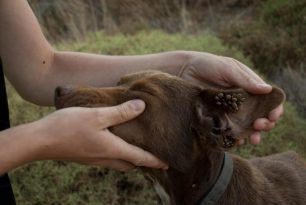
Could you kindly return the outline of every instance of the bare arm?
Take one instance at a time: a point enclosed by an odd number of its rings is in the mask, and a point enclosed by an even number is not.
[[[52,159],[70,161],[86,164],[97,165],[111,168],[123,171],[128,170],[137,166],[144,166],[167,169],[166,165],[151,154],[139,148],[127,143],[120,138],[108,131],[107,127],[122,123],[135,117],[144,111],[145,105],[142,101],[134,100],[122,104],[117,106],[104,108],[69,108],[57,111],[40,120],[27,124],[22,125],[0,132],[0,175],[17,167],[27,163],[39,160],[48,160]]]
[[[227,87],[236,86],[253,93],[263,94],[271,91],[271,86],[267,85],[260,77],[249,68],[234,59],[213,55],[208,53],[179,51],[156,54],[136,56],[109,56],[70,52],[58,52],[54,50],[46,40],[33,13],[26,0],[0,0],[0,55],[3,61],[5,72],[6,75],[23,98],[40,105],[53,105],[53,90],[57,85],[68,84],[87,84],[95,86],[112,86],[124,74],[147,69],[156,69],[173,74],[178,75],[186,79],[194,82],[200,84],[204,82],[208,82]],[[257,130],[271,130],[283,111],[282,104],[276,110],[272,111],[267,119],[259,119],[255,121],[254,128]],[[260,138],[258,132],[254,138],[254,143],[258,143]]]
[[[38,148],[41,146],[39,142],[37,137],[38,133],[36,129],[34,124],[27,124],[19,126],[9,129],[0,132],[0,157],[1,155],[0,164],[0,175],[9,171],[19,166],[24,164],[35,160],[38,156]]]
[[[99,55],[71,52],[56,52],[50,45],[45,38],[35,17],[26,0],[0,0],[0,55],[4,64],[5,74],[20,94],[26,99],[40,105],[53,105],[53,91],[56,86],[66,84],[87,84],[97,86],[111,86],[115,84],[122,75],[140,70],[153,69],[157,69],[174,74],[178,73],[181,66],[186,62],[187,54],[184,52],[172,52],[157,54],[137,56],[113,56]]]

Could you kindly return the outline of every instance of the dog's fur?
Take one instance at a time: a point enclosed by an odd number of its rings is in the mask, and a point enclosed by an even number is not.
[[[279,89],[274,87],[271,93],[264,95],[256,95],[247,93],[240,89],[231,90],[203,89],[174,76],[155,71],[127,75],[120,80],[117,87],[107,88],[79,87],[59,88],[56,92],[56,106],[60,108],[73,106],[96,107],[117,105],[126,101],[137,98],[145,101],[146,108],[143,114],[131,121],[109,128],[114,133],[128,142],[147,150],[169,164],[170,168],[166,171],[143,168],[144,171],[154,182],[163,204],[170,205],[196,205],[203,196],[215,182],[222,165],[224,151],[233,146],[239,139],[244,138],[252,132],[252,124],[255,119],[267,116],[269,112],[284,100],[284,93]],[[247,160],[241,158],[235,155],[231,155],[234,163],[234,171],[229,185],[217,204],[236,205],[299,205],[306,204],[306,164],[294,151],[280,154]],[[223,102],[232,97],[238,98],[238,106],[232,106]],[[223,96],[222,104],[218,101]]]

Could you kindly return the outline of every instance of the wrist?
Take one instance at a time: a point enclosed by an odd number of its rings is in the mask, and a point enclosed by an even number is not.
[[[189,67],[195,55],[195,52],[191,51],[177,51],[177,53],[178,57],[176,58],[181,59],[177,62],[179,62],[179,64],[177,68],[179,68],[176,71],[175,75],[179,77],[181,77],[181,75],[182,71],[186,69],[188,67]]]
[[[152,63],[153,66],[148,68],[148,69],[152,69],[152,67],[155,69],[164,72],[174,75],[179,76],[180,73],[182,69],[183,68],[187,65],[192,57],[192,52],[188,51],[178,50],[180,51],[174,51],[162,53],[157,54],[155,57],[157,57]],[[158,62],[157,65],[154,66],[154,62]],[[152,59],[152,57],[149,58]]]
[[[183,60],[180,64],[175,74],[176,76],[181,77],[182,77],[182,75],[186,69],[192,66],[194,66],[193,63],[198,57],[199,56],[199,52],[191,51],[178,51],[179,59],[183,59]]]
[[[28,124],[20,125],[16,127],[0,132],[0,174],[7,172],[15,168],[23,165],[40,159],[40,154],[42,139],[41,141],[39,134],[35,131],[37,131],[35,123],[30,123]]]

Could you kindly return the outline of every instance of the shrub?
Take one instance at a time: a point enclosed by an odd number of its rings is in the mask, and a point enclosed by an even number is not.
[[[236,23],[228,26],[220,35],[224,42],[229,45],[241,48],[246,56],[250,58],[256,68],[269,76],[272,76],[279,72],[280,69],[284,69],[288,67],[295,70],[299,70],[304,69],[306,61],[306,0],[267,0],[257,6],[257,17],[249,20]]]

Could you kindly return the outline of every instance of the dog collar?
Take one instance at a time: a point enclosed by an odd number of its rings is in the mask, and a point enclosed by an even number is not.
[[[204,196],[201,201],[198,205],[215,205],[219,200],[227,188],[231,179],[233,172],[233,161],[231,157],[228,153],[225,152],[223,161],[223,165],[218,178],[216,182]]]

